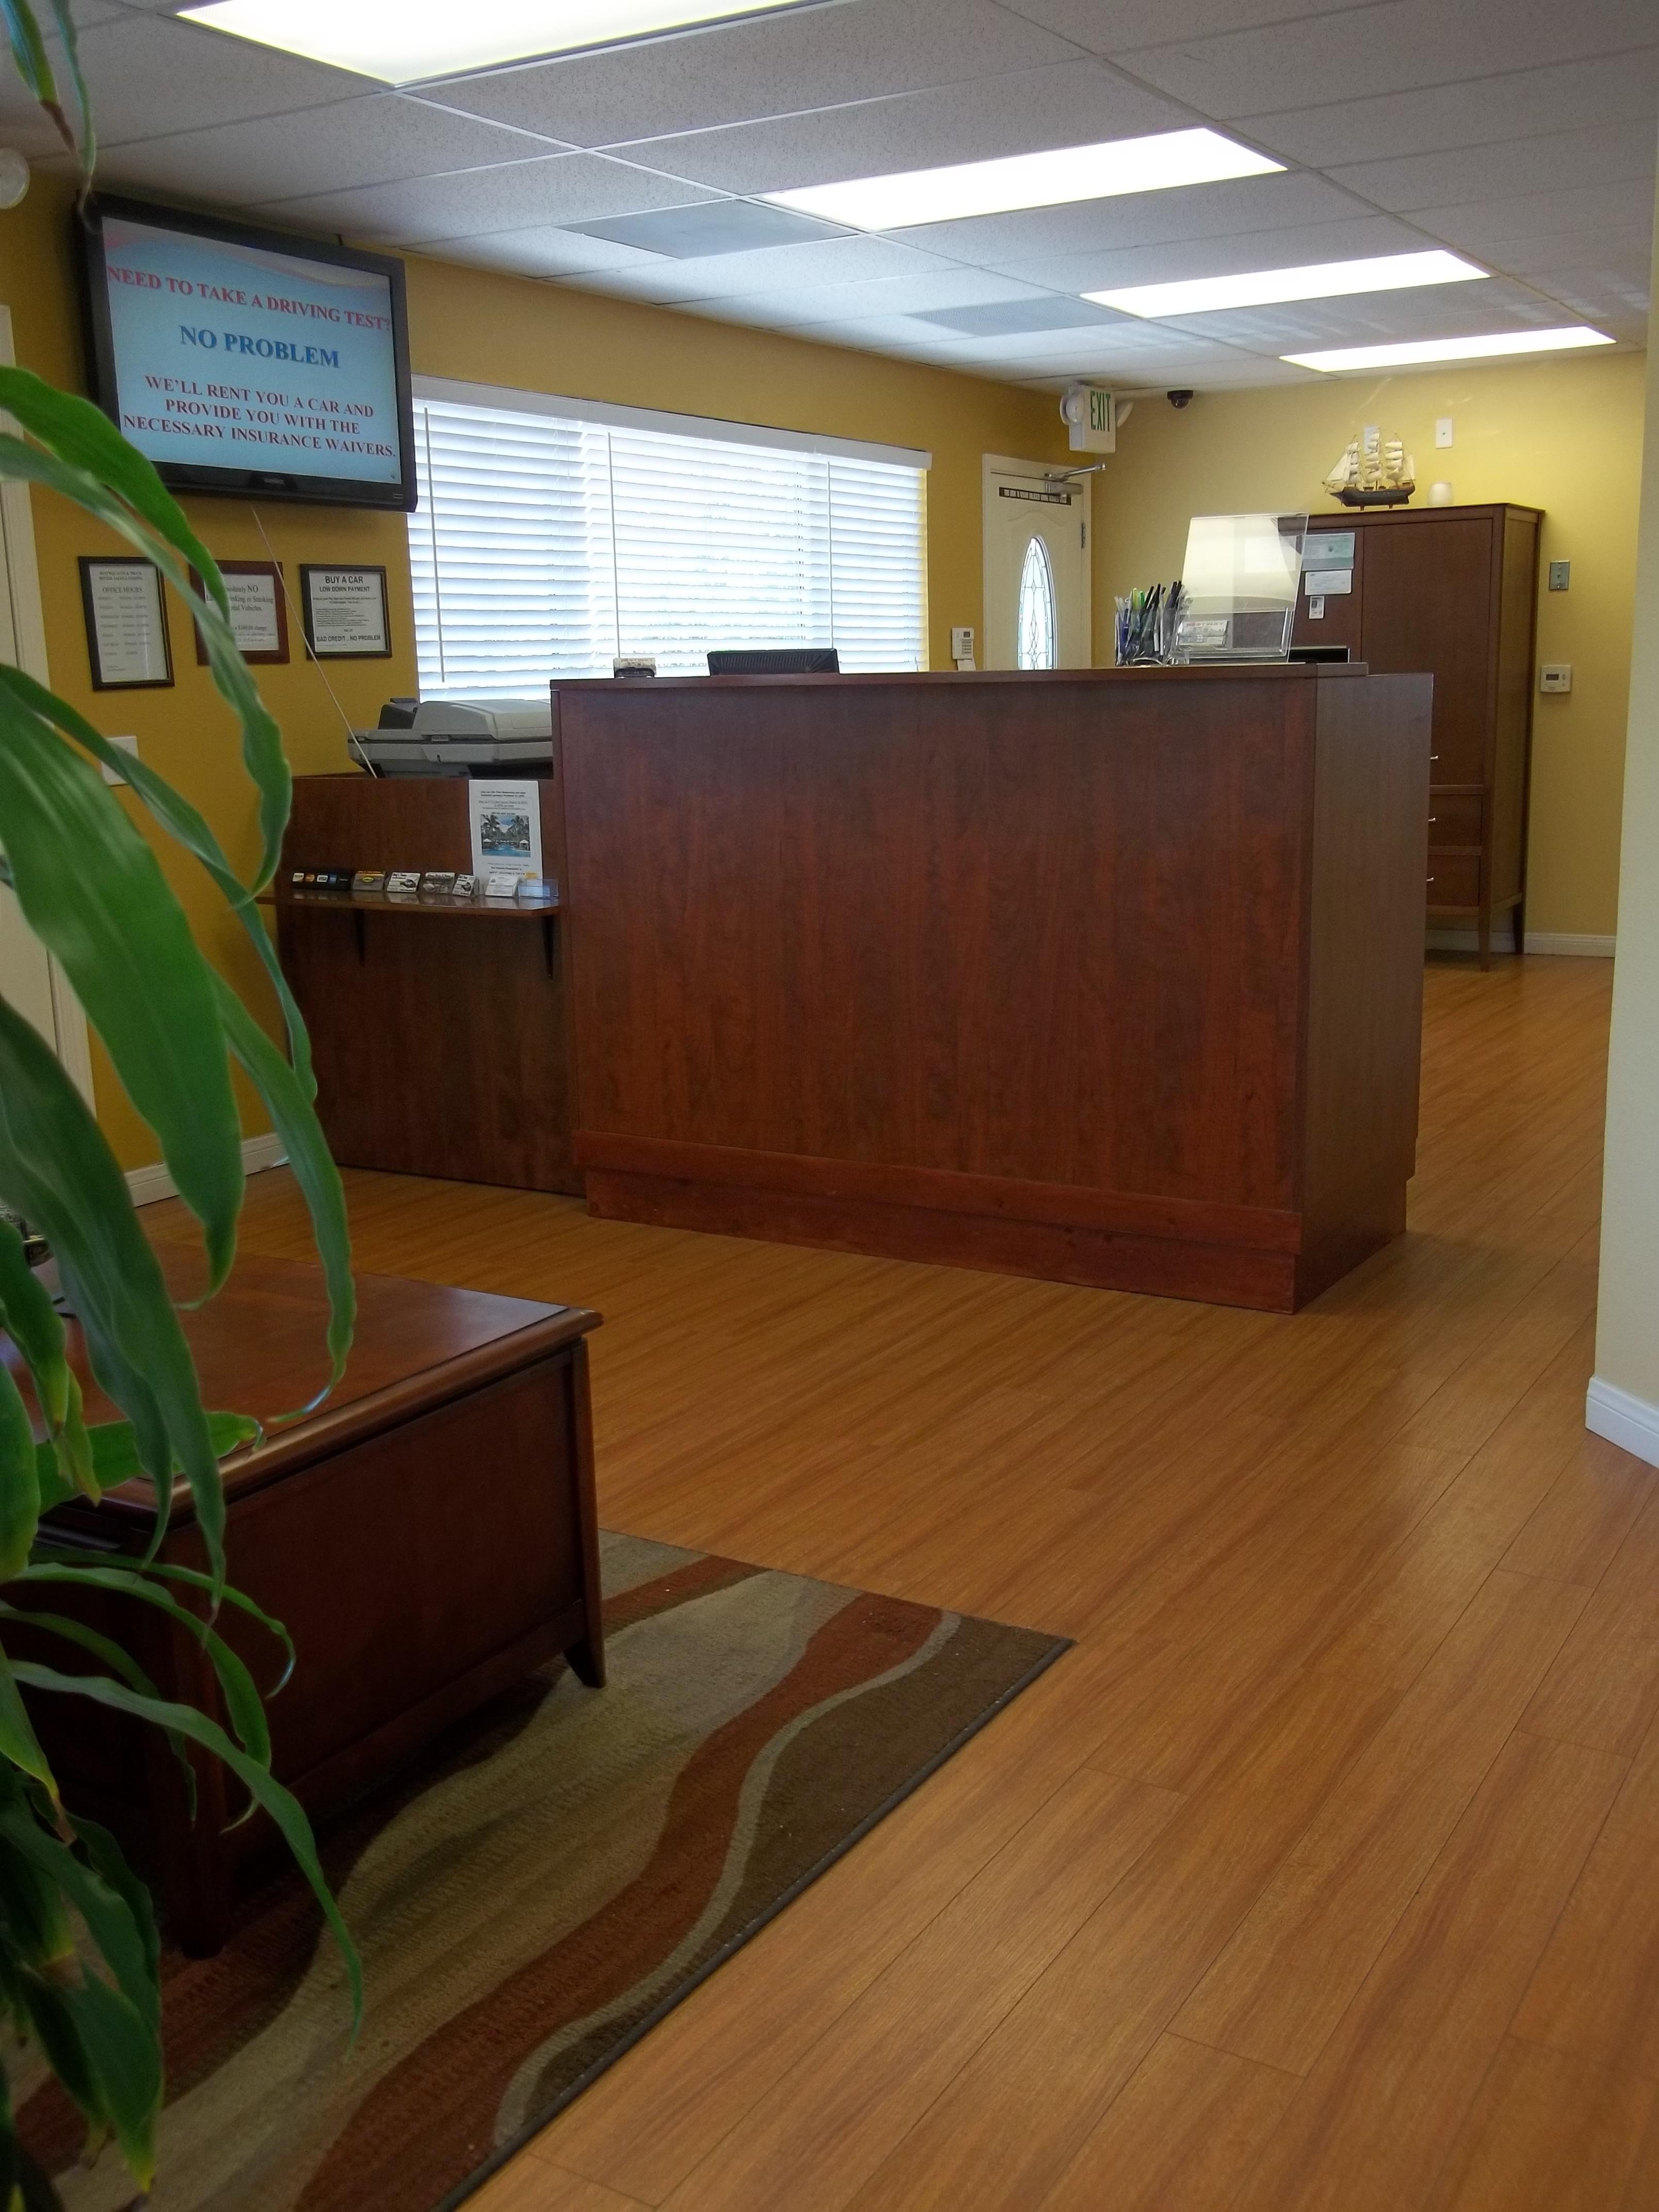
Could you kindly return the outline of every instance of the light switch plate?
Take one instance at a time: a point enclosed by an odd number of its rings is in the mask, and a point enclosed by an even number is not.
[[[1549,562],[1547,571],[1547,585],[1551,592],[1566,592],[1570,589],[1571,575],[1571,562],[1565,559]]]
[[[118,735],[109,738],[107,743],[136,757],[138,752],[138,740],[136,735]],[[125,787],[129,780],[110,766],[100,764],[103,779],[106,785]]]
[[[1571,664],[1542,664],[1539,672],[1539,690],[1544,693],[1561,694],[1570,692],[1572,688],[1572,667]]]
[[[1435,428],[1435,444],[1437,448],[1449,448],[1454,446],[1454,417],[1437,418]]]

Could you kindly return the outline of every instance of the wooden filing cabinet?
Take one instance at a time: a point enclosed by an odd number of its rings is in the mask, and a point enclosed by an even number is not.
[[[1320,541],[1329,533],[1353,534],[1351,590],[1325,594],[1323,617],[1315,618],[1306,588],[1297,610],[1295,643],[1343,647],[1378,672],[1428,672],[1435,678],[1430,829],[1425,866],[1426,911],[1431,921],[1474,922],[1482,967],[1489,964],[1492,918],[1509,915],[1516,951],[1523,945],[1528,797],[1540,513],[1528,507],[1495,506],[1359,510],[1313,517],[1304,570],[1310,577],[1346,568]]]

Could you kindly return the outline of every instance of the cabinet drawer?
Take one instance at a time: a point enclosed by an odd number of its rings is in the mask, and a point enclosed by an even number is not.
[[[1430,793],[1428,844],[1431,849],[1443,848],[1479,848],[1482,842],[1484,799],[1477,795]]]
[[[1431,908],[1474,908],[1480,904],[1481,862],[1478,854],[1449,855],[1438,852],[1430,852],[1426,869],[1426,904]]]

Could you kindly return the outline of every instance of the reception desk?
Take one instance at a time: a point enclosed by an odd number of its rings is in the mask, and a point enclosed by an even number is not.
[[[1196,670],[574,684],[555,690],[555,811],[562,911],[559,946],[574,1076],[571,1152],[594,1212],[616,1218],[1291,1311],[1401,1230],[1416,1133],[1431,682],[1425,678],[1293,665]]]

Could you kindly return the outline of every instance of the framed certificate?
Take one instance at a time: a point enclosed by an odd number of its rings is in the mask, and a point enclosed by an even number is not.
[[[302,611],[307,646],[313,658],[390,658],[391,649],[386,567],[301,565]]]
[[[167,688],[174,682],[161,574],[151,562],[139,556],[82,556],[79,567],[93,689]]]
[[[274,561],[228,560],[219,563],[227,590],[232,632],[244,659],[251,664],[284,664],[289,660],[287,611],[279,565]],[[209,659],[198,625],[196,632],[197,661],[204,665]],[[191,579],[200,587],[199,577]]]

